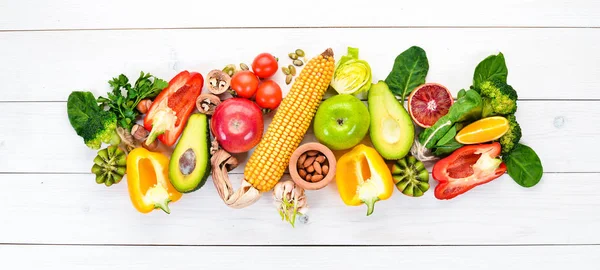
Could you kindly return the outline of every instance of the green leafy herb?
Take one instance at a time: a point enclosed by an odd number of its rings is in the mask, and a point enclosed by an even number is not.
[[[117,123],[117,116],[112,112],[103,110],[97,103],[94,95],[90,92],[74,91],[69,95],[67,103],[67,112],[70,123],[78,135],[84,139],[84,143],[89,147],[93,149],[99,149],[102,143],[107,143],[115,145],[121,141],[116,131]]]
[[[127,130],[130,130],[139,114],[136,107],[142,99],[155,98],[164,88],[168,86],[168,82],[165,81],[142,71],[139,78],[138,78],[133,86],[129,83],[129,79],[123,74],[109,81],[112,91],[107,93],[108,98],[100,97],[96,100],[104,106],[108,106],[110,111],[114,113],[117,117],[117,124]]]
[[[531,187],[536,185],[541,180],[543,173],[543,168],[540,159],[533,149],[523,144],[519,144],[507,155],[503,156],[503,159],[506,164],[508,173],[516,183],[524,187]]]
[[[504,57],[502,53],[497,54],[499,55],[492,55],[486,58],[478,64],[475,70],[473,80],[473,86],[478,87],[482,82],[491,80],[500,81],[506,84],[508,72]]]
[[[421,48],[417,46],[413,46],[408,49],[397,56],[394,62],[393,68],[385,80],[385,81],[391,90],[395,95],[401,96],[401,103],[403,104],[405,98],[418,86],[424,83],[428,72],[429,66],[427,57],[425,51]]]

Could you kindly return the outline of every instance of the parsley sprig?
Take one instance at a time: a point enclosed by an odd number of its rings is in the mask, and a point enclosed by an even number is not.
[[[107,93],[108,98],[100,97],[96,100],[103,106],[108,106],[109,110],[113,112],[117,115],[117,124],[129,131],[135,123],[136,117],[141,113],[135,108],[142,100],[156,97],[162,90],[168,86],[168,82],[154,76],[149,73],[145,73],[142,71],[139,78],[138,78],[133,86],[129,83],[129,79],[123,73],[109,81],[112,91]]]

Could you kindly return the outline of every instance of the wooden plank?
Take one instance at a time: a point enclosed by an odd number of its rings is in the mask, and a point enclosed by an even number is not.
[[[368,60],[372,67],[375,81],[383,79],[390,73],[396,55],[413,45],[420,45],[427,51],[430,64],[428,81],[443,83],[454,93],[470,86],[475,66],[488,55],[502,51],[506,56],[509,69],[509,82],[518,90],[520,99],[600,99],[600,67],[594,63],[600,62],[600,52],[596,46],[600,41],[597,29],[482,29],[454,28],[362,29],[212,29],[133,31],[6,32],[1,32],[0,71],[4,89],[0,101],[65,101],[72,90],[89,89],[103,96],[109,89],[107,81],[122,72],[135,79],[141,69],[168,80],[185,68],[206,74],[214,68],[221,68],[230,63],[251,62],[254,56],[263,51],[269,51],[280,58],[282,64],[290,64],[287,53],[301,47],[311,56],[320,53],[330,45],[338,58],[346,52],[346,46],[358,47],[362,58]],[[282,73],[278,72],[275,78],[286,90]]]
[[[56,103],[0,103],[0,127],[10,127],[0,129],[0,172],[18,172],[22,173],[35,172],[88,173],[96,153],[87,147],[69,124],[66,112],[66,102]],[[600,134],[600,123],[588,120],[600,117],[600,101],[520,101],[517,115],[524,134],[522,142],[534,148],[542,160],[546,172],[599,172],[591,148],[595,147],[597,138]],[[241,164],[234,172],[241,173],[249,154],[238,154]],[[310,129],[303,142],[316,141]],[[270,123],[270,118],[266,119],[265,127]]]
[[[489,270],[518,269],[595,269],[600,261],[598,246],[523,246],[449,247],[194,247],[134,246],[130,247],[116,246],[0,246],[0,251],[3,255],[3,264],[11,269],[45,269],[49,270],[78,269],[111,270],[125,266],[129,269],[190,269],[200,267],[207,269],[278,269],[292,267],[296,269],[384,269],[397,264],[406,269],[478,269],[482,267]]]
[[[219,198],[211,180],[199,191],[185,195],[180,201],[171,204],[171,215],[155,211],[147,215],[136,212],[129,200],[125,181],[109,188],[96,184],[92,175],[32,174],[0,174],[0,196],[3,200],[3,208],[0,243],[94,244],[223,245],[487,245],[526,244],[600,244],[600,237],[598,233],[600,200],[597,191],[600,187],[600,174],[545,174],[541,183],[530,189],[521,188],[506,175],[450,201],[435,200],[431,190],[420,198],[407,197],[396,191],[390,200],[377,202],[374,214],[366,218],[366,207],[346,207],[339,197],[335,183],[319,191],[308,191],[307,196],[309,206],[308,223],[297,222],[296,229],[281,221],[268,193],[254,205],[240,210],[230,209]],[[233,183],[239,183],[241,175],[233,175]]]
[[[376,0],[368,3],[356,0],[346,1],[342,5],[334,1],[320,1],[282,2],[274,0],[259,0],[251,1],[232,0],[226,4],[187,0],[164,2],[155,0],[147,1],[138,0],[125,2],[114,0],[81,3],[75,0],[67,0],[48,2],[26,0],[22,1],[6,1],[0,4],[0,30],[65,29],[147,28],[208,27],[324,27],[373,26],[450,26],[454,27],[477,26],[511,26],[515,27],[532,26],[591,27],[600,25],[600,21],[597,16],[600,6],[596,1],[574,0],[556,0],[550,1],[536,0],[528,1],[508,0],[499,5],[491,5],[487,1],[467,0],[448,1],[434,0],[408,2]]]

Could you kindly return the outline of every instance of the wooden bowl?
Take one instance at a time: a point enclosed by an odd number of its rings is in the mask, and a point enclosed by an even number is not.
[[[317,190],[322,188],[326,186],[334,179],[336,170],[336,159],[334,155],[331,150],[322,144],[314,142],[306,143],[295,150],[290,159],[289,166],[289,172],[292,179],[297,185],[306,190]],[[329,167],[329,171],[325,177],[321,180],[317,182],[310,182],[305,180],[299,175],[297,165],[298,160],[301,155],[311,150],[315,150],[322,154],[326,157]]]

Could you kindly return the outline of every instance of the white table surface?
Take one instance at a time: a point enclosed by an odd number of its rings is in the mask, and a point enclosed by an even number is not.
[[[64,1],[0,0],[0,197],[3,203],[0,215],[0,269],[191,269],[199,266],[206,269],[509,269],[597,269],[600,262],[600,143],[600,1],[567,0],[487,1],[468,0],[384,1],[284,1],[266,0],[244,1],[174,1]],[[310,205],[309,222],[293,228],[280,221],[268,195],[247,209],[236,210],[226,207],[217,195],[211,180],[200,190],[171,205],[172,215],[156,211],[147,215],[139,214],[130,204],[125,181],[109,188],[96,184],[89,170],[96,152],[87,148],[68,123],[65,102],[70,91],[86,89],[98,95],[109,91],[107,80],[123,72],[134,80],[141,69],[168,80],[183,69],[204,73],[231,63],[250,62],[255,55],[266,50],[285,60],[288,52],[301,47],[311,56],[331,47],[339,58],[348,46],[359,47],[361,57],[370,62],[375,80],[386,78],[396,55],[414,44],[425,48],[431,65],[427,81],[445,84],[454,93],[470,84],[475,65],[487,55],[504,52],[509,70],[508,82],[519,91],[518,118],[524,133],[522,141],[537,150],[546,171],[540,184],[530,189],[521,188],[506,175],[451,201],[435,200],[432,189],[421,198],[409,198],[395,190],[391,199],[377,203],[375,215],[364,217],[365,207],[345,207],[334,185],[306,194]],[[240,183],[242,167],[232,172],[233,183]],[[287,90],[280,71],[275,78]],[[310,130],[304,141],[315,140]],[[242,166],[248,156],[241,155]]]

